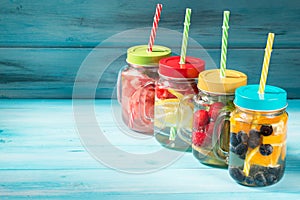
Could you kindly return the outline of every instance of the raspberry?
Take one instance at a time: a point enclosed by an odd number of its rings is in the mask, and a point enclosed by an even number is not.
[[[203,143],[205,139],[206,135],[203,131],[196,131],[194,132],[193,132],[192,136],[192,140],[193,144],[197,146],[201,146]]]
[[[209,121],[209,116],[207,111],[203,110],[199,110],[195,112],[194,115],[193,124],[195,129],[200,129],[200,127],[207,125]]]

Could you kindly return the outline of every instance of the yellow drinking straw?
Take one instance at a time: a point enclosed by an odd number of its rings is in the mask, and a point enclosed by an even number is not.
[[[258,92],[261,98],[263,98],[265,88],[268,72],[269,65],[272,49],[274,39],[275,35],[274,33],[269,33],[268,36],[267,44],[265,50],[263,65],[261,75],[260,81],[259,90]]]
[[[266,44],[264,59],[263,64],[260,81],[259,90],[258,92],[259,96],[260,99],[264,99],[264,94],[265,88],[268,72],[271,55],[273,44],[274,39],[275,35],[274,33],[269,33],[268,35],[267,46]],[[259,147],[257,147],[252,150],[253,151],[248,151],[247,156],[246,154],[245,162],[244,166],[243,171],[245,174],[245,176],[248,176],[250,171],[250,162],[253,156],[259,151]]]

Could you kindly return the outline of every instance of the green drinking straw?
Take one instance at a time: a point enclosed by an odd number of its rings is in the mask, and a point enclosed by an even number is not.
[[[186,11],[184,25],[184,29],[182,42],[181,55],[179,64],[185,64],[186,55],[188,39],[188,35],[190,23],[191,11],[191,9],[190,8],[186,8]]]
[[[224,11],[223,18],[223,23],[222,30],[223,28],[222,35],[222,46],[221,53],[220,70],[220,76],[221,78],[225,78],[226,74],[225,75],[226,70],[227,50],[228,32],[229,26],[228,27],[230,11]]]

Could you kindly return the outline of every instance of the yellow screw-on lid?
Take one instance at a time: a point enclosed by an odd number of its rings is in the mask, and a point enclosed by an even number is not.
[[[220,77],[220,70],[218,69],[213,69],[211,70],[206,70],[200,73],[198,79],[198,88],[201,90],[208,92],[226,94],[234,94],[235,90],[239,87],[247,84],[247,76],[243,73],[238,71],[226,69],[226,76],[223,78]]]

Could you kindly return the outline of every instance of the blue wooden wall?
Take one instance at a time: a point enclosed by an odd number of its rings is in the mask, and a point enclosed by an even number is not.
[[[300,5],[299,0],[274,0],[270,1],[256,0],[242,0],[238,1],[230,0],[191,0],[187,1],[161,0],[112,0],[108,1],[97,0],[0,0],[0,98],[71,98],[76,74],[82,63],[89,54],[97,46],[103,50],[110,49],[104,57],[110,57],[109,52],[121,50],[125,53],[108,67],[98,85],[96,92],[96,98],[109,98],[113,96],[118,70],[125,64],[125,57],[126,49],[133,45],[132,40],[133,36],[138,41],[148,37],[148,35],[129,35],[117,41],[98,46],[103,41],[124,31],[151,26],[156,3],[163,3],[162,16],[159,27],[175,31],[182,32],[184,15],[186,6],[192,8],[192,15],[190,31],[190,37],[201,44],[217,65],[219,63],[221,39],[222,12],[227,8],[231,11],[229,37],[228,66],[246,73],[249,78],[249,83],[258,83],[265,45],[268,31],[276,34],[269,74],[268,83],[287,89],[289,98],[300,98]],[[83,93],[76,96],[82,98],[87,98],[87,94]],[[180,48],[180,43],[174,43],[173,48]],[[159,40],[159,31],[163,29],[158,29],[158,41],[163,45],[163,41]],[[101,67],[101,64],[95,62],[95,67]],[[171,39],[181,40],[170,35]],[[89,77],[85,81],[89,81]]]

